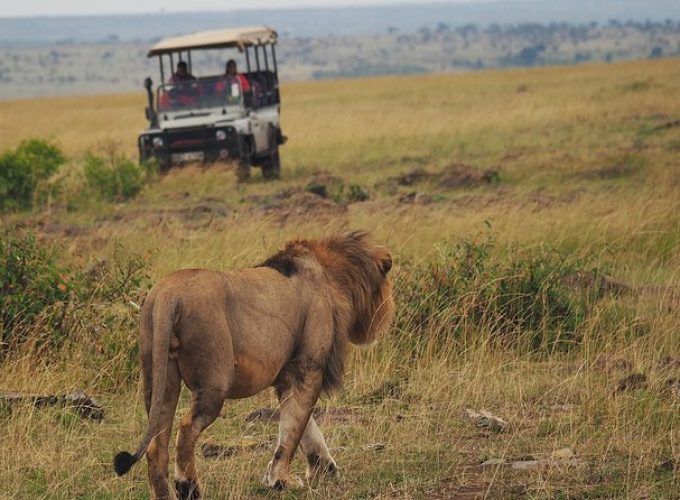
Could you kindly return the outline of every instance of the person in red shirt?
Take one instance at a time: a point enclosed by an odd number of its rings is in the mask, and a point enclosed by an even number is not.
[[[250,91],[250,85],[246,77],[237,71],[237,65],[234,59],[230,59],[226,64],[226,68],[225,73],[228,82],[231,80],[236,79],[240,82],[243,93]]]
[[[236,63],[233,59],[227,62],[226,65],[224,78],[221,78],[215,85],[214,90],[215,94],[220,95],[227,92],[227,98],[233,98],[238,96],[231,96],[231,92],[229,89],[233,83],[240,83],[241,93],[244,94],[249,94],[251,90],[251,86],[247,78],[243,75],[238,73]]]

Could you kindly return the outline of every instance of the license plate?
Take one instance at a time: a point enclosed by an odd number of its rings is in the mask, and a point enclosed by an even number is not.
[[[198,162],[203,161],[204,157],[204,153],[200,151],[196,152],[188,152],[172,154],[171,157],[172,161],[180,163],[183,162]]]

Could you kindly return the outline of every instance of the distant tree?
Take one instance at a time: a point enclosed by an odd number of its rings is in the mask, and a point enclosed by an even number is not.
[[[488,34],[497,35],[502,33],[503,29],[499,24],[495,23],[489,25],[486,30]]]
[[[425,43],[429,42],[432,38],[432,34],[431,30],[427,27],[424,26],[418,29],[418,33],[421,37],[421,41]]]
[[[518,56],[520,64],[526,66],[532,66],[536,64],[538,59],[540,55],[545,49],[545,44],[539,44],[535,46],[527,47],[522,49]]]
[[[438,34],[449,33],[451,29],[450,25],[444,22],[438,22],[436,27],[436,31]]]
[[[663,57],[663,48],[659,46],[654,46],[651,51],[649,57],[653,59]]]

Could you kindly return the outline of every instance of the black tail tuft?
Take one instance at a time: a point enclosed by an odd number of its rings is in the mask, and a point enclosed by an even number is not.
[[[137,461],[135,457],[128,452],[123,451],[117,454],[114,459],[114,469],[118,476],[121,476],[127,473],[130,469]]]

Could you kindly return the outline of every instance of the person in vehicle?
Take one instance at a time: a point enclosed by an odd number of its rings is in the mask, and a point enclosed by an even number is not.
[[[196,95],[197,89],[190,83],[196,81],[196,77],[189,72],[187,62],[180,60],[177,64],[176,71],[167,82],[174,86],[166,91],[161,95],[159,104],[162,109],[172,108],[177,106],[182,107],[191,106],[196,103]]]
[[[245,95],[249,95],[251,91],[251,86],[247,78],[238,72],[236,62],[232,59],[226,63],[224,77],[219,80],[215,85],[214,92],[218,95],[223,95],[226,93],[227,100],[239,99],[240,95],[233,95],[232,85],[239,84],[241,91]]]
[[[176,71],[171,77],[168,83],[178,83],[182,82],[195,81],[196,77],[189,72],[187,63],[180,60],[177,64]]]
[[[250,85],[247,78],[242,74],[238,73],[237,69],[237,65],[234,59],[230,59],[226,64],[225,71],[225,75],[228,83],[235,80],[238,80],[244,93],[250,91]]]

